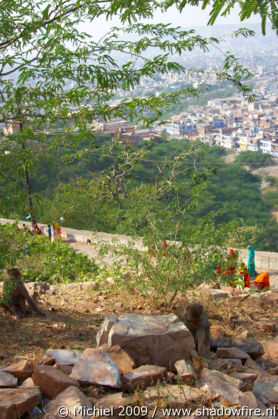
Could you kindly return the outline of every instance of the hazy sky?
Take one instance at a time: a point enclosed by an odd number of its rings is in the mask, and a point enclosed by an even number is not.
[[[165,23],[171,23],[172,25],[185,27],[202,26],[206,25],[209,19],[209,9],[203,10],[199,7],[190,6],[186,6],[182,13],[179,13],[175,7],[173,7],[164,14],[160,12],[156,12],[153,20],[146,20],[143,22],[156,23],[160,22]],[[82,23],[81,29],[95,36],[103,36],[112,26],[121,26],[119,20],[115,18],[112,20],[107,21],[102,17],[93,21],[93,23]],[[259,23],[261,19],[257,16],[253,16],[249,19],[241,23],[238,15],[239,7],[235,7],[227,17],[218,17],[216,24],[238,24],[242,26],[248,26],[248,23]]]

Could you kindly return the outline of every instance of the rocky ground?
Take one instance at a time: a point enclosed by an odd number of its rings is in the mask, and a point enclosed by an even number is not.
[[[100,292],[95,282],[57,286],[29,286],[29,290],[47,313],[47,317],[38,317],[34,315],[21,319],[16,319],[0,309],[0,328],[1,332],[0,351],[0,388],[0,419],[14,419],[15,411],[4,416],[4,409],[16,409],[16,404],[22,406],[17,399],[20,395],[26,401],[20,413],[31,411],[36,405],[41,411],[44,404],[59,393],[48,393],[48,387],[59,388],[60,397],[56,404],[71,400],[83,399],[90,404],[103,403],[107,406],[132,405],[148,405],[150,418],[157,403],[180,407],[189,406],[196,408],[200,406],[232,405],[239,406],[243,404],[262,408],[278,404],[278,345],[278,341],[274,340],[278,329],[278,314],[277,310],[278,294],[275,290],[261,294],[240,294],[230,288],[215,291],[203,286],[188,298],[192,301],[202,302],[206,308],[210,320],[212,338],[215,342],[210,363],[200,372],[194,362],[195,371],[184,365],[177,368],[168,367],[159,371],[154,367],[149,366],[134,372],[137,382],[144,382],[144,387],[151,382],[151,378],[164,382],[160,387],[160,392],[164,393],[163,402],[150,389],[132,396],[128,395],[134,391],[127,382],[134,380],[134,376],[115,386],[94,381],[85,384],[77,373],[74,379],[68,376],[72,369],[72,365],[64,367],[51,355],[51,361],[45,361],[45,353],[50,348],[79,351],[79,356],[87,348],[96,348],[96,334],[107,314],[114,314],[120,316],[126,313],[166,315],[171,311],[164,308],[163,302],[132,291],[114,289],[113,281],[108,280]],[[10,386],[21,385],[26,378],[33,377],[41,392],[35,386],[24,390],[15,387],[13,398],[18,401],[12,403]],[[269,341],[272,349],[261,357],[262,353],[254,355],[250,349],[254,343]],[[50,419],[59,417],[46,412],[37,417]],[[171,403],[166,393],[170,391],[175,396]],[[245,344],[238,345],[235,338],[241,338]],[[95,353],[85,354],[85,358],[96,357]],[[181,381],[184,386],[181,394],[178,385]],[[244,350],[244,354],[235,351],[230,347]],[[229,351],[223,354],[223,347],[228,347]],[[36,417],[25,413],[24,418]],[[54,366],[38,366],[46,363]],[[6,370],[3,378],[4,367],[10,367]],[[108,401],[101,398],[109,396]],[[17,377],[17,383],[11,380]],[[49,412],[54,409],[49,405]],[[62,394],[66,388],[68,393]],[[19,362],[16,366],[10,366]]]

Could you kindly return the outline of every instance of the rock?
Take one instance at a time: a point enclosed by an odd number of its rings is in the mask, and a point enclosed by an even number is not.
[[[0,389],[0,409],[1,419],[14,419],[20,417],[29,411],[33,410],[39,403],[41,399],[41,394],[38,388],[17,388],[13,389],[9,388],[10,389]]]
[[[255,381],[254,385],[252,390],[254,394],[264,405],[277,404],[278,402],[278,391],[274,390],[272,386],[272,385],[264,381],[262,377],[261,377]]]
[[[235,378],[241,381],[240,388],[238,388],[242,391],[246,391],[254,383],[257,378],[257,374],[253,373],[240,373],[234,372],[236,373],[231,373],[230,376]]]
[[[35,384],[41,388],[42,392],[49,398],[57,397],[56,396],[67,388],[71,386],[78,386],[78,383],[73,379],[69,377],[61,371],[51,366],[44,365],[40,366],[34,366],[34,372],[32,378]]]
[[[32,378],[30,377],[25,380],[24,381],[21,385],[20,387],[28,387],[26,388],[33,387],[37,387],[34,382]]]
[[[219,347],[234,347],[238,348],[242,350],[248,354],[254,359],[258,358],[264,354],[264,350],[263,345],[259,342],[252,338],[231,338],[228,337],[224,338],[219,338],[211,341],[211,348],[215,350]]]
[[[131,397],[125,397],[122,392],[110,394],[103,397],[96,402],[94,409],[95,413],[95,417],[101,418],[104,417],[117,417],[118,415],[123,413],[123,408],[133,405]]]
[[[166,368],[157,366],[149,365],[145,365],[137,368],[132,371],[127,373],[122,376],[122,381],[125,388],[128,392],[134,392],[137,388],[144,389],[149,385],[156,385],[158,381],[166,380],[167,376],[167,372]]]
[[[68,375],[70,375],[72,372],[73,366],[69,365],[60,364],[56,364],[55,367],[60,370],[64,373]]]
[[[267,370],[267,374],[268,373],[272,375],[278,375],[278,365],[277,367],[271,368]]]
[[[238,348],[234,347],[219,347],[217,348],[216,357],[219,358],[235,358],[245,360],[251,357],[245,352]]]
[[[109,355],[118,367],[121,374],[125,374],[131,371],[135,366],[134,360],[118,345],[112,346],[113,347],[109,347],[105,344],[98,348],[100,349],[109,354]]]
[[[224,299],[228,297],[228,293],[225,291],[217,289],[209,289],[205,290],[206,295],[207,295],[213,299]]]
[[[145,390],[143,398],[145,404],[149,403],[154,402],[159,405],[162,403],[166,403],[167,407],[180,408],[184,407],[187,403],[199,403],[204,404],[208,402],[210,398],[206,392],[204,392],[200,389],[191,387],[187,385],[183,384],[184,385],[169,385],[165,387],[161,386],[157,387],[150,387]]]
[[[84,419],[88,419],[92,416],[90,415],[77,414],[76,409],[83,407],[87,410],[88,408],[88,414],[92,408],[92,402],[86,397],[84,393],[74,386],[70,386],[59,394],[56,399],[47,403],[43,410],[47,414],[47,418],[49,417],[48,415],[53,415],[57,414],[59,407],[64,406],[68,411],[70,418]]]
[[[76,361],[80,358],[81,354],[81,352],[77,350],[54,349],[49,349],[44,353],[44,357],[50,358],[54,358],[56,364],[67,365],[74,365]]]
[[[41,356],[43,357],[37,357],[34,359],[33,360],[33,365],[54,365],[55,363],[55,358],[53,357]],[[51,333],[52,335],[52,332]]]
[[[250,358],[245,361],[244,365],[246,368],[250,368],[250,369],[262,372],[264,372],[264,369],[256,362]]]
[[[213,370],[209,370],[205,368],[201,371],[199,383],[200,389],[209,394],[214,398],[220,398],[220,402],[235,404],[238,404],[243,393],[239,390],[241,382],[237,379],[229,376],[219,371]]]
[[[214,359],[210,361],[210,368],[222,371],[223,370],[229,369],[236,366],[242,366],[242,361],[239,359],[226,358],[224,359],[218,358],[220,359]]]
[[[6,372],[0,371],[0,387],[17,387],[17,383],[18,379],[12,375]]]
[[[263,342],[263,347],[265,352],[263,356],[263,359],[274,364],[278,364],[278,337],[273,338],[275,339],[270,339]]]
[[[2,370],[2,371],[7,372],[22,380],[24,380],[29,377],[32,376],[33,372],[33,364],[31,360],[25,359],[23,359],[19,361],[10,365]]]
[[[258,402],[255,396],[252,391],[248,391],[241,394],[239,402],[239,408],[246,406],[250,409],[256,409],[258,406]]]
[[[197,378],[196,374],[192,365],[189,361],[185,360],[182,359],[175,362],[175,367],[181,382],[186,382],[194,380],[198,379]]]
[[[75,364],[72,371],[72,378],[77,380],[80,384],[94,384],[112,387],[115,388],[120,388],[122,383],[119,370],[117,366],[110,356],[110,355],[103,351],[99,349],[88,348],[82,353],[81,357]]]
[[[180,359],[188,359],[194,345],[193,337],[187,328],[174,314],[164,315],[144,315],[126,314],[120,317],[112,316],[107,316],[101,326],[96,338],[98,346],[105,343],[110,347],[114,345],[119,345],[134,359],[136,366],[147,365],[157,365],[166,367],[168,369],[173,369],[176,361]]]

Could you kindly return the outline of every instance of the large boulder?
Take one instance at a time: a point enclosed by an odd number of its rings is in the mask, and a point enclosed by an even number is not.
[[[191,352],[194,347],[194,340],[189,330],[174,314],[164,315],[144,315],[126,314],[119,317],[112,315],[107,316],[101,326],[97,336],[97,345],[107,344],[109,348],[114,345],[118,345],[128,353],[136,363],[137,367],[145,364],[163,366],[169,369],[174,369],[174,365],[177,360],[184,359],[188,359]]]

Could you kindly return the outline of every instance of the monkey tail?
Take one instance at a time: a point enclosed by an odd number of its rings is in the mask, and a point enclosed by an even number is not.
[[[24,285],[23,287],[23,292],[25,297],[29,304],[34,310],[37,314],[44,316],[47,314],[39,308],[33,299],[29,294]]]

